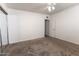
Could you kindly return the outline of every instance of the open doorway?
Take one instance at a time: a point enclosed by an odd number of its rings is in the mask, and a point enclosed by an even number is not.
[[[48,37],[49,35],[49,20],[47,19],[45,19],[45,37]]]

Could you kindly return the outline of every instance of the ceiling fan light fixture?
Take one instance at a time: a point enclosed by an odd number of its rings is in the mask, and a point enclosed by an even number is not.
[[[47,7],[49,12],[52,12],[50,11],[55,10],[55,6],[53,6],[57,4],[55,3],[48,3],[48,7]]]
[[[55,10],[55,8],[56,7],[52,6],[52,10]]]
[[[51,12],[51,6],[48,6],[48,11]]]

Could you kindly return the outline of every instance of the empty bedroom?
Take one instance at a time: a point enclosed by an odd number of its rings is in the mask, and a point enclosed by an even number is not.
[[[79,3],[0,3],[0,56],[79,56]]]

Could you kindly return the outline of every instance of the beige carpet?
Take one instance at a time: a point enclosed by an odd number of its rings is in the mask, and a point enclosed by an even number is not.
[[[47,38],[43,38],[31,40],[17,43],[16,44],[12,44],[8,46],[6,46],[8,47],[3,50],[5,51],[3,52],[8,53],[8,55],[13,56],[74,56],[72,55],[78,56],[79,54],[79,46],[68,42],[66,42],[62,40],[54,38],[46,37]]]

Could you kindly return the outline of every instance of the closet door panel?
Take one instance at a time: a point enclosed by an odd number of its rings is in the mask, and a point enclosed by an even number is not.
[[[6,15],[2,12],[0,10],[0,24],[1,34],[2,40],[2,44],[5,45],[7,44],[7,26],[6,19]]]
[[[2,40],[1,29],[1,23],[2,15],[2,11],[0,9],[0,47],[1,45]]]

